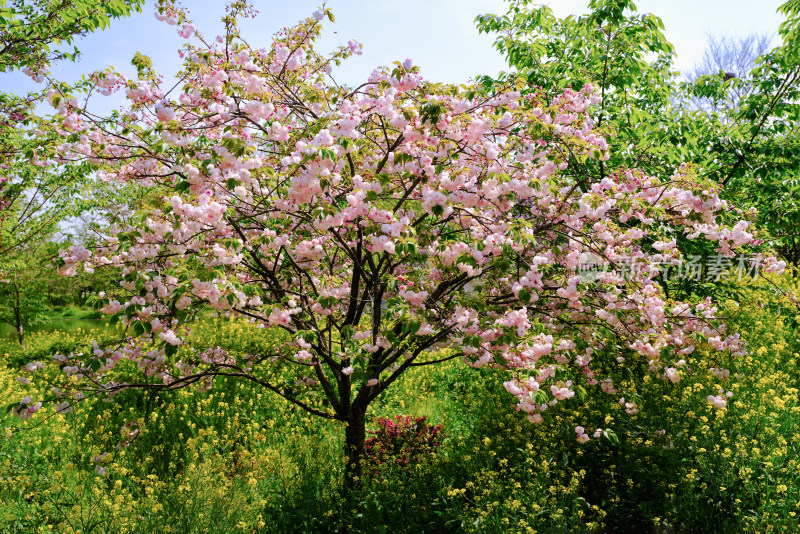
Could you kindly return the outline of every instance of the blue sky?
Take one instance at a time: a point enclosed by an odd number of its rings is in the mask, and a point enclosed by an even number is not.
[[[464,82],[477,74],[494,74],[505,68],[504,60],[491,48],[492,38],[478,33],[472,20],[479,13],[504,13],[506,4],[501,0],[332,0],[327,3],[336,16],[336,24],[327,23],[320,49],[328,50],[353,38],[364,44],[364,54],[348,61],[336,76],[340,81],[352,84],[364,80],[374,67],[410,57],[420,66],[422,75],[431,81]],[[665,20],[667,38],[675,45],[678,57],[677,67],[682,70],[689,69],[700,59],[709,35],[744,35],[754,32],[776,34],[781,18],[775,11],[782,2],[775,0],[763,0],[757,3],[740,0],[641,0],[636,3],[640,13],[651,12]],[[81,74],[111,66],[128,75],[134,75],[130,62],[136,50],[152,57],[157,71],[168,79],[178,68],[177,50],[183,41],[172,26],[156,21],[153,15],[152,0],[148,0],[143,12],[125,20],[115,21],[109,29],[92,34],[77,44],[84,54],[77,64],[60,63],[53,70],[54,77],[68,81],[76,80]],[[260,15],[243,26],[245,35],[256,48],[269,44],[275,31],[311,14],[322,3],[317,0],[254,0]],[[221,31],[220,17],[224,11],[224,0],[183,0],[201,32],[212,37]],[[0,88],[9,91],[23,91],[36,85],[21,73],[0,74]],[[559,16],[585,12],[588,0],[551,0],[549,4]]]

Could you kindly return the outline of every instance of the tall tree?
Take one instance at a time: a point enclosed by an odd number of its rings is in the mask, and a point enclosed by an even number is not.
[[[55,255],[48,254],[56,251],[39,240],[31,240],[16,249],[14,254],[6,254],[0,267],[0,322],[13,327],[19,344],[25,347],[25,337],[27,329],[43,319],[48,308],[48,293],[47,282],[55,273],[54,263]]]
[[[52,83],[46,75],[52,62],[77,59],[79,52],[75,44],[76,40],[95,30],[107,28],[113,19],[129,16],[134,11],[140,11],[145,0],[1,0],[0,5],[0,73],[21,69],[38,81],[48,82],[43,90],[22,95],[0,91],[0,215],[0,258],[33,239],[52,233],[53,226],[65,217],[81,212],[76,201],[81,193],[85,193],[88,165],[56,166],[51,158],[59,138],[46,118],[37,116],[36,107],[44,98]],[[56,82],[59,92],[67,91],[66,87]]]
[[[795,266],[795,275],[800,264],[800,139],[800,37],[800,4],[790,0],[778,10],[787,17],[778,30],[781,43],[755,57],[750,70],[744,63],[734,79],[723,72],[709,73],[696,79],[688,88],[688,94],[705,102],[717,123],[721,124],[717,140],[704,163],[708,176],[723,185],[729,198],[736,198],[742,207],[756,209],[759,214],[759,224],[770,231],[775,248],[784,259]],[[749,59],[755,52],[740,51],[739,56]],[[751,40],[760,53],[764,41]],[[749,42],[742,42],[740,48],[744,49]]]
[[[495,46],[518,72],[500,77],[500,84],[508,77],[522,77],[534,87],[541,85],[550,90],[569,84],[595,83],[605,99],[596,124],[608,127],[612,160],[589,167],[594,174],[603,177],[608,167],[630,166],[667,179],[678,166],[691,163],[699,174],[716,182],[726,198],[742,207],[737,217],[752,210],[760,212],[760,226],[769,230],[776,248],[788,262],[800,261],[796,237],[797,221],[795,163],[800,160],[794,135],[797,127],[800,81],[798,77],[797,2],[789,2],[780,9],[788,17],[779,31],[783,43],[755,59],[755,68],[745,76],[732,78],[719,70],[688,83],[680,83],[678,73],[671,68],[675,50],[663,36],[663,22],[653,14],[638,14],[633,0],[594,0],[588,3],[591,10],[586,16],[557,18],[549,7],[526,0],[510,0],[506,15],[483,15],[476,19],[479,30],[498,34]],[[714,251],[679,238],[679,247],[687,253],[708,255]],[[690,102],[706,101],[708,109],[700,110]],[[696,285],[683,289],[696,292]]]
[[[501,84],[507,78],[523,78],[534,92],[543,87],[549,94],[569,86],[580,87],[588,83],[595,85],[602,99],[595,124],[602,131],[614,131],[608,138],[612,151],[610,162],[598,162],[592,172],[602,177],[609,168],[624,166],[641,168],[650,174],[668,178],[680,163],[699,160],[698,153],[705,148],[697,146],[696,139],[703,125],[694,124],[698,118],[670,105],[678,75],[671,67],[675,49],[664,37],[662,20],[651,14],[639,15],[633,2],[626,0],[594,0],[589,2],[590,12],[586,16],[557,18],[549,6],[526,0],[510,0],[508,13],[501,15],[480,15],[476,20],[479,31],[498,35],[493,45],[517,71],[498,77]],[[492,79],[486,76],[484,83],[492,83]]]

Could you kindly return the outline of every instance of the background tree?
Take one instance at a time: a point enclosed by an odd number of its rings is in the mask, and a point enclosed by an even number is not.
[[[4,180],[0,192],[3,197],[4,209],[0,214],[0,258],[17,250],[24,251],[24,245],[48,239],[58,232],[60,223],[98,204],[94,201],[87,182],[91,170],[89,165],[57,165],[45,155],[48,151],[47,145],[37,145],[35,132],[19,137],[21,145],[29,147],[26,151],[31,161],[17,159],[0,169],[0,180]],[[104,185],[100,184],[97,189],[101,191]],[[45,159],[39,161],[39,153]]]
[[[722,125],[718,140],[713,146],[705,165],[708,176],[725,186],[727,197],[736,199],[745,208],[758,210],[760,225],[768,230],[775,248],[782,257],[797,268],[800,263],[800,207],[797,202],[800,197],[799,167],[800,155],[800,140],[797,133],[800,126],[800,52],[798,48],[799,5],[795,2],[788,2],[779,9],[787,17],[778,31],[780,44],[756,56],[749,71],[744,61],[763,48],[764,39],[749,38],[741,43],[739,53],[735,54],[736,46],[729,42],[726,46],[742,62],[736,78],[726,80],[724,74],[710,73],[698,78],[687,89],[690,96],[701,99]],[[712,58],[720,53],[713,48],[706,53]],[[757,46],[753,52],[744,50],[749,45]]]
[[[0,262],[14,261],[10,254],[30,241],[52,234],[60,222],[87,209],[87,185],[91,179],[86,165],[56,166],[51,158],[58,139],[47,117],[39,117],[36,110],[52,83],[56,83],[60,91],[69,91],[66,87],[47,78],[49,65],[54,61],[75,60],[79,54],[75,41],[97,29],[106,29],[113,19],[128,16],[134,11],[140,11],[145,0],[11,0],[0,3],[0,73],[21,69],[36,80],[47,83],[43,90],[20,95],[0,91]]]
[[[52,61],[74,60],[80,55],[74,44],[75,40],[96,30],[108,27],[112,19],[128,16],[135,10],[140,12],[145,0],[11,0],[3,2],[0,8],[0,73],[21,69],[38,81],[44,81]],[[3,141],[2,152],[5,158],[15,145],[5,139],[13,134],[17,124],[34,115],[33,109],[40,100],[40,95],[34,93],[27,96],[9,94],[3,91],[0,95],[0,137]],[[72,50],[56,50],[51,46],[72,45]]]
[[[608,142],[613,159],[588,168],[601,177],[608,167],[625,166],[641,168],[665,179],[681,164],[692,164],[698,173],[723,187],[723,196],[741,207],[734,217],[758,211],[760,226],[769,231],[774,245],[788,262],[797,262],[796,217],[797,180],[793,165],[798,159],[792,132],[796,131],[798,78],[797,29],[797,3],[789,2],[780,9],[788,17],[779,32],[783,44],[754,59],[756,67],[746,75],[731,79],[719,70],[683,85],[678,75],[671,67],[675,51],[662,35],[663,23],[654,14],[637,15],[635,2],[624,0],[594,0],[588,4],[592,11],[584,16],[558,19],[550,8],[525,0],[512,0],[506,15],[480,15],[476,20],[479,30],[499,34],[494,44],[517,72],[498,77],[501,84],[508,76],[525,78],[530,84],[552,89],[564,84],[596,83],[605,98],[598,126],[609,126]],[[752,38],[756,51],[740,49],[729,62],[714,54],[723,53],[730,43],[725,41],[707,55],[711,63],[720,61],[732,69],[738,59],[737,74],[746,68],[743,62],[766,46],[763,38]],[[678,246],[684,253],[708,257],[714,251],[678,237]],[[709,294],[718,290],[718,285],[681,283],[676,289]],[[706,102],[704,112],[691,102]]]
[[[13,326],[18,343],[25,347],[25,334],[29,327],[44,319],[48,306],[48,292],[47,281],[53,278],[55,256],[47,253],[48,248],[43,243],[29,241],[23,246],[17,248],[14,254],[6,254],[0,272],[0,322]],[[55,252],[54,247],[50,247],[50,252]]]
[[[690,82],[695,83],[703,76],[721,76],[724,82],[737,79],[741,81],[725,84],[727,94],[721,99],[696,99],[692,103],[700,109],[712,111],[722,115],[723,121],[725,112],[738,108],[742,99],[753,91],[754,85],[740,82],[749,78],[750,73],[755,66],[758,58],[769,51],[773,37],[767,34],[752,34],[741,38],[733,36],[710,36],[708,44],[701,59],[692,70],[684,75]]]
[[[476,20],[479,31],[498,35],[494,45],[516,71],[498,76],[498,81],[518,77],[526,81],[534,92],[540,87],[551,93],[567,86],[580,87],[588,83],[595,85],[602,98],[596,126],[600,131],[614,133],[607,136],[612,158],[609,162],[597,162],[591,171],[602,177],[607,170],[623,166],[640,168],[652,175],[668,178],[681,163],[699,160],[705,147],[699,142],[705,119],[670,105],[675,90],[678,73],[671,69],[675,48],[664,38],[662,20],[651,14],[638,15],[634,2],[623,0],[596,0],[589,2],[591,12],[584,16],[557,18],[550,7],[526,0],[511,0],[506,15],[479,15]],[[483,83],[492,83],[493,79],[486,77]]]
[[[9,0],[4,2],[0,11],[0,72],[24,68],[34,71],[47,67],[51,62],[64,59],[75,60],[79,53],[77,47],[73,46],[75,39],[99,29],[104,29],[110,25],[112,19],[128,16],[135,10],[140,12],[144,0]],[[63,45],[71,45],[73,50],[57,50],[50,47]]]

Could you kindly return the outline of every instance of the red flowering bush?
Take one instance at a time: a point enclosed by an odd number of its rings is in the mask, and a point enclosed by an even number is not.
[[[379,426],[378,430],[369,432],[373,436],[366,440],[364,457],[374,471],[380,471],[382,467],[394,466],[402,468],[418,461],[426,455],[434,453],[441,443],[442,425],[430,425],[425,417],[413,418],[409,416],[398,415],[393,418],[378,418],[374,421]]]

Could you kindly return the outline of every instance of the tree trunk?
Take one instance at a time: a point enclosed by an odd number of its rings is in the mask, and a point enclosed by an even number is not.
[[[362,407],[355,404],[351,408],[350,415],[345,433],[345,447],[346,461],[345,470],[344,493],[346,498],[350,497],[354,491],[361,487],[363,471],[363,460],[365,445],[366,434],[365,425],[365,417],[366,407]]]
[[[20,324],[17,331],[17,336],[18,342],[21,346],[23,350],[27,350],[26,349],[24,341],[24,333],[23,328]]]
[[[18,341],[21,346],[23,350],[26,350],[24,339],[24,333],[22,320],[21,313],[21,307],[20,300],[19,289],[15,287],[16,291],[16,298],[14,311],[15,315],[16,329]]]

